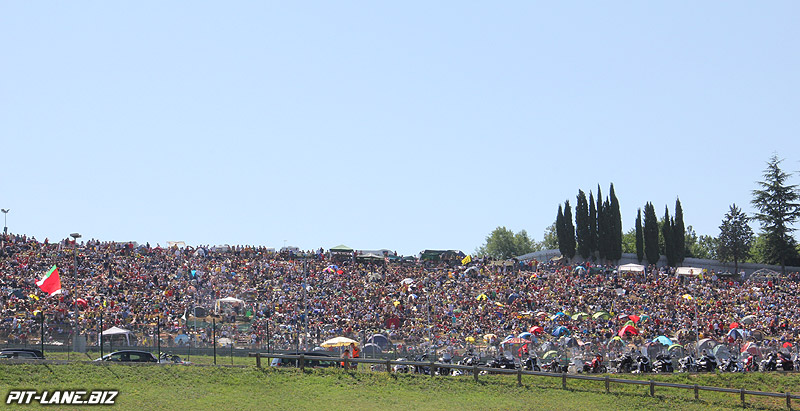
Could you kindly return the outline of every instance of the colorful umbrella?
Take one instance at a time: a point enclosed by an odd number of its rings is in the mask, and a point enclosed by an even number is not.
[[[740,328],[740,324],[738,322],[734,322],[730,324],[729,329],[731,329]]]
[[[517,336],[518,338],[529,339],[533,336],[532,333],[528,332],[525,332],[521,333]]]
[[[674,344],[673,343],[668,337],[662,335],[654,339],[653,342],[657,342],[661,344],[666,346],[670,346]]]
[[[553,350],[549,350],[551,351],[547,351],[542,357],[541,356],[542,360],[548,360],[556,357],[559,355],[557,351]]]
[[[637,335],[640,333],[639,332],[634,326],[630,325],[625,325],[618,333],[618,334],[621,338],[627,334]]]
[[[749,315],[744,317],[743,317],[740,322],[743,324],[749,325],[754,324],[757,319],[758,318],[754,315]]]
[[[538,335],[539,334],[543,333],[543,328],[539,326],[532,326],[529,330],[530,333]]]
[[[554,336],[569,335],[569,330],[564,326],[559,326],[553,331],[552,335]]]
[[[606,320],[612,317],[611,316],[607,311],[600,311],[595,313],[591,316],[595,319],[601,319],[601,318]]]
[[[638,323],[640,321],[640,317],[636,315],[629,315],[628,318],[635,323]]]
[[[575,314],[571,317],[573,320],[580,321],[586,318],[590,317],[590,315],[588,313],[584,312],[580,312]]]
[[[531,342],[530,340],[522,338],[518,338],[514,337],[516,338],[507,339],[503,341],[503,344],[526,344]]]

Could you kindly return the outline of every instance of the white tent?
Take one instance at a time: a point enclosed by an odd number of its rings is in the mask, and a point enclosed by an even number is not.
[[[679,275],[695,276],[699,275],[703,273],[704,269],[695,267],[678,267],[676,270],[676,274]]]
[[[244,305],[244,300],[239,299],[232,297],[226,297],[221,299],[217,299],[215,305],[215,313],[219,314],[221,302],[222,303],[226,303],[239,304]]]
[[[618,273],[630,272],[639,273],[644,273],[646,268],[642,265],[634,264],[626,264],[618,267]]]
[[[104,336],[125,335],[127,345],[130,345],[130,337],[133,333],[129,330],[124,329],[114,326],[102,332],[103,337]]]

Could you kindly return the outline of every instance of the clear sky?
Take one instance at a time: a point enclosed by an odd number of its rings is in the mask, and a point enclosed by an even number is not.
[[[0,11],[0,207],[9,209],[9,231],[55,240],[77,231],[87,238],[155,243],[292,245],[307,249],[345,244],[358,249],[390,248],[408,256],[429,247],[473,251],[497,225],[527,232],[537,241],[556,216],[558,204],[600,184],[605,196],[612,181],[620,202],[625,232],[633,226],[637,208],[653,201],[659,216],[680,197],[687,223],[700,234],[716,235],[723,216],[732,202],[751,212],[750,199],[769,157],[776,152],[800,184],[800,52],[800,2],[690,1],[649,2],[287,1],[164,2],[160,1],[1,2]]]

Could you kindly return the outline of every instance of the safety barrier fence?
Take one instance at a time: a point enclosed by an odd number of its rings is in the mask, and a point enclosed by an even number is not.
[[[479,376],[483,372],[497,374],[517,375],[517,384],[522,387],[522,376],[536,376],[562,379],[562,389],[568,389],[567,381],[571,379],[604,382],[606,394],[611,392],[611,383],[649,386],[649,395],[655,398],[656,388],[660,387],[693,390],[695,400],[699,400],[699,391],[706,391],[738,394],[743,407],[747,407],[746,396],[757,396],[779,398],[785,398],[787,408],[792,410],[792,400],[799,400],[800,396],[788,392],[779,393],[707,386],[661,382],[652,380],[633,380],[617,378],[613,378],[608,375],[602,376],[594,376],[583,374],[553,373],[515,369],[508,369],[438,363],[433,361],[427,362],[361,358],[338,358],[334,357],[265,353],[249,353],[249,357],[255,357],[257,367],[262,367],[262,359],[266,359],[268,363],[274,358],[296,361],[297,368],[304,372],[307,362],[327,362],[335,364],[343,363],[344,369],[350,369],[352,364],[376,364],[385,366],[385,372],[392,372],[393,366],[399,365],[404,366],[427,367],[429,375],[434,376],[437,369],[461,370],[466,374],[472,374],[475,382],[479,382]]]

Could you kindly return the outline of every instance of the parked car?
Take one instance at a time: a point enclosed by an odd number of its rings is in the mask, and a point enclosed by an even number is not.
[[[304,367],[320,368],[336,366],[337,362],[341,361],[339,358],[325,352],[313,351],[307,351],[305,352],[289,352],[283,354],[294,355],[298,355],[302,354],[307,357],[304,361]],[[297,367],[299,360],[288,360],[280,358],[273,358],[270,365],[274,367],[282,367],[286,366]]]
[[[0,359],[45,359],[42,351],[34,349],[3,349],[0,353]]]
[[[106,355],[101,358],[96,359],[95,361],[127,362],[159,363],[158,359],[150,352],[137,350],[121,350]]]

